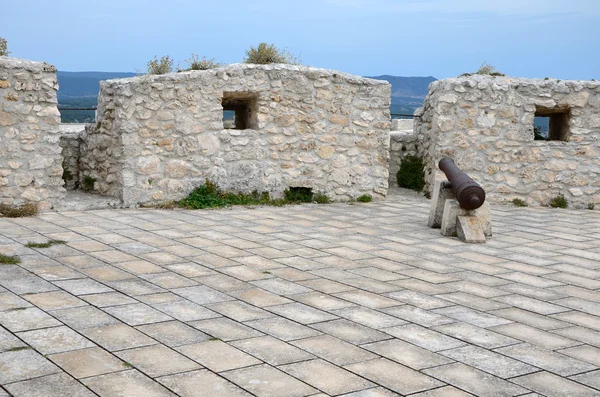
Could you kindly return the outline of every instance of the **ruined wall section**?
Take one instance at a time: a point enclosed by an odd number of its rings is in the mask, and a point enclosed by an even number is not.
[[[287,187],[309,187],[326,194],[333,200],[345,200],[365,194],[381,197],[387,193],[390,119],[390,87],[388,83],[327,70],[287,65],[250,65],[238,64],[207,71],[194,71],[157,76],[146,76],[102,82],[97,125],[87,133],[82,150],[82,174],[96,179],[95,190],[108,195],[121,196],[125,205],[148,204],[180,199],[209,178],[225,190],[247,192],[255,190],[268,192],[279,197]],[[223,129],[223,110],[226,100],[232,107],[244,102],[250,110],[245,129]]]
[[[58,86],[55,67],[46,63],[29,61],[16,58],[0,57],[0,202],[17,205],[27,202],[37,203],[41,209],[47,209],[64,197],[66,191],[63,187],[61,147],[59,146],[60,130],[60,115],[57,108],[57,94]]]
[[[423,143],[428,172],[427,180],[430,184],[434,179],[439,160],[445,156],[452,157],[458,166],[483,185],[491,202],[504,202],[520,197],[532,204],[546,205],[550,198],[562,193],[573,207],[586,207],[591,203],[600,204],[600,83],[591,81],[565,81],[550,79],[542,80],[474,75],[437,81],[430,84],[429,93],[414,129]],[[554,113],[564,116],[565,134],[564,140],[534,140],[534,118],[538,115]]]

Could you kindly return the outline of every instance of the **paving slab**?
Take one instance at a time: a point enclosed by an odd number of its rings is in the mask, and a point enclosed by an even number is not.
[[[372,360],[345,366],[345,368],[372,381],[398,393],[405,394],[410,394],[435,388],[444,384],[435,379],[424,374],[394,362],[383,358],[378,359]]]
[[[226,372],[222,375],[232,382],[244,388],[259,397],[300,397],[313,394],[318,392],[316,389],[281,371],[268,365],[260,365]]]
[[[176,395],[168,390],[163,386],[136,370],[130,370],[108,374],[83,379],[82,382],[98,395],[102,397],[172,397]]]
[[[10,384],[6,386],[7,390],[15,397],[39,397],[58,396],[81,397],[92,397],[97,396],[83,385],[66,374],[61,373],[37,378]]]
[[[209,340],[207,341],[191,345],[182,346],[175,348],[181,353],[208,368],[216,372],[226,371],[258,364],[262,363],[255,358],[228,344],[220,340]]]
[[[13,382],[27,380],[33,378],[60,372],[60,369],[40,354],[31,349],[24,349],[20,350],[7,351],[0,354],[0,385],[6,385]]]
[[[542,371],[540,372],[516,378],[511,381],[529,389],[537,392],[544,396],[551,397],[573,396],[582,397],[591,397],[599,395],[599,391],[568,379],[549,372]]]
[[[200,370],[163,377],[156,379],[162,384],[175,392],[178,396],[185,397],[221,397],[225,396],[236,397],[251,397],[252,395],[234,384],[219,376],[207,370]]]
[[[487,397],[511,397],[526,393],[529,390],[495,376],[461,363],[455,363],[434,368],[423,370],[427,374],[468,392],[476,396]]]
[[[83,349],[49,355],[48,358],[63,369],[67,373],[76,378],[83,378],[100,375],[113,372],[121,371],[127,369],[126,363],[122,361],[117,357],[103,349],[97,347]]]
[[[150,346],[131,349],[118,352],[116,354],[120,359],[127,363],[128,366],[132,366],[151,377],[155,377],[168,375],[195,370],[202,368],[200,365],[171,349],[163,345],[158,344]]]
[[[369,381],[356,375],[349,371],[322,360],[311,360],[298,363],[285,365],[278,367],[283,371],[330,395],[336,395],[356,391],[373,387],[375,385]]]

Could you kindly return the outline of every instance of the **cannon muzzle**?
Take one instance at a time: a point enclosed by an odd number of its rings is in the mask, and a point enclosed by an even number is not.
[[[474,210],[482,206],[485,200],[485,193],[484,189],[465,173],[457,167],[451,158],[446,157],[439,161],[439,169],[444,172],[449,182],[444,186],[451,188],[462,208],[468,210]]]

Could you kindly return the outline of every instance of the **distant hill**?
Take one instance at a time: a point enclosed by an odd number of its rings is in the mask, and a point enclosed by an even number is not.
[[[99,82],[102,80],[106,80],[116,78],[122,78],[136,76],[136,73],[112,72],[68,72],[58,71],[57,76],[59,84],[59,89],[58,93],[59,103],[61,98],[88,97],[96,97],[99,92]]]
[[[388,81],[392,86],[392,99],[396,98],[403,100],[420,99],[422,103],[428,92],[428,87],[430,83],[437,80],[436,78],[430,76],[428,77],[403,77],[397,76],[383,75],[381,76],[375,76],[369,78]]]
[[[417,108],[421,107],[428,92],[428,87],[430,83],[437,80],[433,77],[406,77],[386,75],[376,76],[370,78],[387,81],[392,85],[391,108],[391,114],[395,114],[412,115]],[[394,118],[397,116],[391,116]]]
[[[103,80],[136,76],[136,73],[114,72],[68,72],[58,71],[57,76],[59,84],[58,99],[60,107],[92,107],[96,106],[99,89],[99,82]],[[428,91],[428,85],[437,79],[433,77],[405,77],[386,75],[370,77],[370,78],[388,81],[392,86],[392,100],[391,113],[396,114],[413,114],[416,108],[421,107]],[[86,122],[93,121],[94,111],[62,111],[62,122]]]

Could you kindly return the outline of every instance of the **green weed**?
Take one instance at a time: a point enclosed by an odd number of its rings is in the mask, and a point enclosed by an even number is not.
[[[549,203],[550,207],[557,208],[563,208],[563,209],[567,208],[568,204],[568,202],[564,195],[560,194],[561,195],[556,196],[551,199]]]
[[[411,155],[408,155],[403,158],[397,175],[397,179],[399,187],[411,189],[418,191],[422,191],[425,185],[425,178],[424,163],[422,158]]]
[[[527,202],[519,198],[516,198],[511,201],[516,207],[526,207],[528,206]]]
[[[48,248],[54,245],[62,244],[66,244],[66,241],[60,240],[49,240],[48,242],[44,243],[42,243],[28,242],[25,246],[29,248]]]
[[[366,194],[359,196],[356,200],[356,201],[364,203],[368,203],[372,201],[372,196],[368,194]]]
[[[3,265],[10,264],[17,264],[21,262],[20,258],[17,256],[10,256],[2,254],[0,254],[0,264],[5,264]]]

